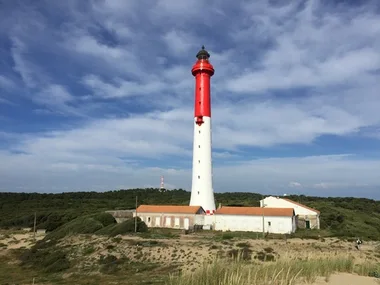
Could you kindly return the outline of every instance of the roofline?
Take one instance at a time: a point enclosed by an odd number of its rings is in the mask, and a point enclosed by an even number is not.
[[[201,215],[203,214],[199,214],[190,212],[164,212],[166,211],[160,212],[139,212],[139,211],[136,213],[145,214],[176,214],[180,215],[178,214],[191,215]]]
[[[320,214],[320,211],[317,210],[313,208],[309,207],[305,205],[292,200],[285,198],[281,198],[284,199],[286,201],[290,202],[294,204],[305,208],[312,211],[317,212],[315,213]]]
[[[216,215],[237,215],[254,216],[260,216],[261,218],[262,214],[243,214],[227,213],[229,214],[223,213],[214,213],[214,217]],[[292,218],[297,216],[293,213],[294,214],[290,216],[288,215],[264,215],[264,217],[290,217]]]
[[[279,197],[278,198],[278,199],[282,199],[289,202],[294,204],[296,205],[312,211],[318,214],[320,214],[320,211],[317,210],[313,208],[309,207],[305,205],[292,200],[287,198]],[[262,199],[263,200],[270,197],[277,197],[275,196],[269,196]]]
[[[214,215],[238,215],[253,216],[257,216],[276,217],[296,217],[294,208],[286,207],[288,208],[265,207],[267,208],[257,207],[243,207],[225,206],[227,207],[223,207],[215,211]],[[254,208],[261,209],[261,212],[256,214],[238,213],[223,213],[217,212],[222,209],[224,208]],[[269,215],[264,213],[270,209],[276,210],[281,209],[291,210],[292,211],[292,215]]]
[[[163,207],[167,206],[184,207],[198,207],[196,212],[192,213],[175,212],[171,212],[169,213],[175,214],[192,214],[196,215],[200,208],[204,213],[205,211],[202,206],[198,206],[182,205],[156,205],[158,204],[152,205],[146,204],[142,204],[137,207],[134,212],[153,214],[155,213],[155,214],[159,213],[160,214],[167,213],[169,212],[164,211],[160,212],[152,212],[142,211],[138,211],[138,208],[142,206],[152,206]]]

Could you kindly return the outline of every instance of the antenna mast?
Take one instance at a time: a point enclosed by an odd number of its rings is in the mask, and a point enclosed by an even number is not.
[[[164,176],[161,176],[160,185],[160,191],[162,192],[166,190],[164,184]]]

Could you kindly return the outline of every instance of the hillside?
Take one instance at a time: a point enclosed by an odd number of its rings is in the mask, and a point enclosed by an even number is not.
[[[133,209],[135,205],[135,198],[138,197],[138,204],[187,204],[190,198],[190,192],[181,189],[161,193],[156,189],[131,189],[105,192],[75,192],[56,194],[18,193],[0,193],[0,227],[29,227],[33,225],[34,213],[37,212],[37,224],[39,228],[45,228],[52,230],[65,223],[77,217],[106,210],[119,209]],[[330,235],[344,237],[357,237],[380,240],[380,201],[361,198],[333,198],[311,197],[303,196],[287,196],[291,199],[317,209],[321,211],[321,231],[312,231],[314,235]],[[258,206],[262,195],[255,193],[215,193],[216,202],[225,205]]]

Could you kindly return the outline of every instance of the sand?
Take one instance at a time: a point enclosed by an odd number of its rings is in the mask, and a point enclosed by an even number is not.
[[[345,273],[338,273],[340,274],[335,274],[331,276],[327,282],[324,279],[326,278],[321,278],[316,282],[311,285],[379,285],[380,283],[379,279],[378,279],[371,277],[361,276]],[[302,283],[298,285],[309,285],[311,284]]]
[[[0,244],[5,245],[5,246],[0,247],[0,252],[2,251],[1,249],[7,250],[12,249],[29,248],[34,244],[35,244],[34,236],[33,232],[25,231],[20,231],[22,232],[8,234],[10,233],[0,233]],[[36,241],[40,240],[44,238],[45,234],[45,233],[40,231],[36,233]]]

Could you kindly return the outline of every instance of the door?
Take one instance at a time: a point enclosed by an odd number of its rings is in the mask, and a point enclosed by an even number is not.
[[[189,229],[189,218],[185,218],[184,221],[184,229]]]
[[[305,221],[305,225],[306,229],[310,229],[310,221]]]

